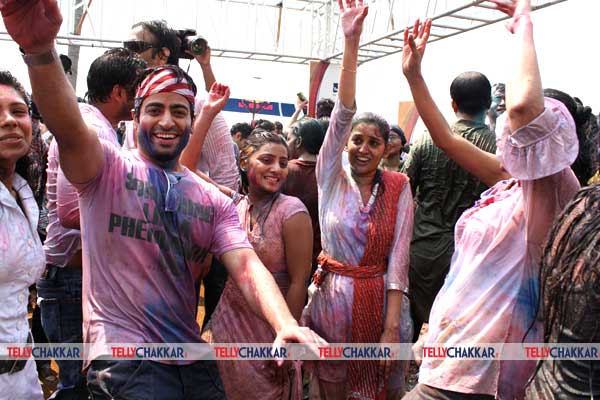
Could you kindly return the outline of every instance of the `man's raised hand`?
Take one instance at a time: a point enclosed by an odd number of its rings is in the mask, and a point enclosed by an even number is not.
[[[54,42],[59,31],[62,21],[62,16],[56,0],[31,0],[25,1],[7,0],[0,3],[0,9],[6,29],[9,34],[18,45],[28,54],[42,53],[51,50],[54,46]]]

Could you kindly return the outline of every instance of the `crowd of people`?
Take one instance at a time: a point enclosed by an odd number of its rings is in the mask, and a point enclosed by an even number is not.
[[[175,31],[162,20],[136,23],[121,48],[108,50],[90,65],[85,102],[77,98],[54,47],[62,18],[56,0],[0,2],[0,10],[8,33],[20,47],[30,76],[31,96],[7,69],[0,74],[0,343],[87,343],[91,347],[84,360],[59,360],[59,385],[52,399],[517,399],[592,398],[600,395],[600,360],[531,360],[422,358],[422,346],[503,343],[600,343],[598,326],[600,246],[600,186],[588,183],[598,171],[599,127],[591,109],[563,91],[542,87],[534,40],[530,0],[488,0],[509,17],[506,26],[513,41],[506,83],[491,85],[484,73],[469,71],[456,76],[449,89],[456,120],[450,126],[435,103],[421,70],[432,24],[429,18],[405,29],[401,69],[427,132],[409,146],[403,130],[372,111],[357,114],[356,86],[360,38],[369,7],[360,0],[338,0],[344,41],[337,99],[320,99],[315,117],[302,116],[307,101],[300,96],[289,126],[262,120],[228,126],[222,114],[230,93],[229,86],[217,82],[210,63],[210,48],[192,56],[201,66],[207,97],[202,99],[192,78],[177,65],[180,44]],[[254,360],[125,360],[111,358],[109,343],[293,343],[325,345],[329,343],[412,343],[419,370],[419,384],[406,391],[409,360],[292,361]],[[35,359],[0,359],[0,399],[43,399]],[[37,287],[40,328],[27,323],[30,286]],[[203,325],[196,322],[201,283],[204,287],[205,313]]]

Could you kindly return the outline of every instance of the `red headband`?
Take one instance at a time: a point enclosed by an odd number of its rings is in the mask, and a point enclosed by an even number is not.
[[[194,92],[191,85],[185,77],[178,77],[172,69],[168,68],[158,68],[147,76],[141,83],[136,92],[136,99],[142,99],[150,95],[166,92],[176,93],[184,96],[193,106],[195,98]]]

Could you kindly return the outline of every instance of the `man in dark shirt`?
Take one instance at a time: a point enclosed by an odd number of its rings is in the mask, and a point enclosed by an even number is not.
[[[449,268],[454,248],[454,226],[463,212],[472,206],[486,188],[476,177],[467,172],[446,156],[442,150],[435,146],[430,136],[426,134],[414,144],[402,169],[410,178],[412,190],[416,201],[413,235],[410,252],[409,286],[411,295],[411,312],[415,325],[415,339],[417,338],[422,324],[428,322],[429,313],[434,300],[443,283]],[[495,134],[485,124],[486,113],[491,103],[491,86],[488,80],[483,74],[476,72],[465,72],[456,77],[450,87],[453,109],[458,120],[452,126],[453,132],[463,137],[481,149],[492,153],[496,152]]]
[[[318,215],[318,192],[315,171],[317,158],[324,139],[328,124],[326,119],[318,120],[310,118],[304,118],[296,124],[288,141],[288,146],[292,154],[292,159],[288,165],[288,175],[281,192],[287,195],[298,197],[308,209],[312,221],[313,233],[313,273],[316,268],[316,259],[321,251],[320,230]]]

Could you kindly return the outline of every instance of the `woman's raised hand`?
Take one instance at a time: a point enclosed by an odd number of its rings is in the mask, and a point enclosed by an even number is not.
[[[518,0],[514,1],[510,0],[507,1],[503,0],[487,0],[494,3],[497,9],[511,17],[511,20],[506,23],[507,29],[513,34],[518,25],[519,21],[522,16],[529,16],[531,9],[531,0]]]
[[[355,39],[358,41],[362,32],[363,24],[365,18],[368,12],[368,6],[363,4],[363,0],[338,0],[338,4],[341,12],[341,23],[345,39]]]
[[[404,43],[402,53],[402,70],[407,79],[415,75],[420,73],[422,59],[425,51],[431,28],[432,19],[426,19],[424,23],[421,24],[419,19],[417,19],[414,25],[411,33],[408,27],[404,30]]]

